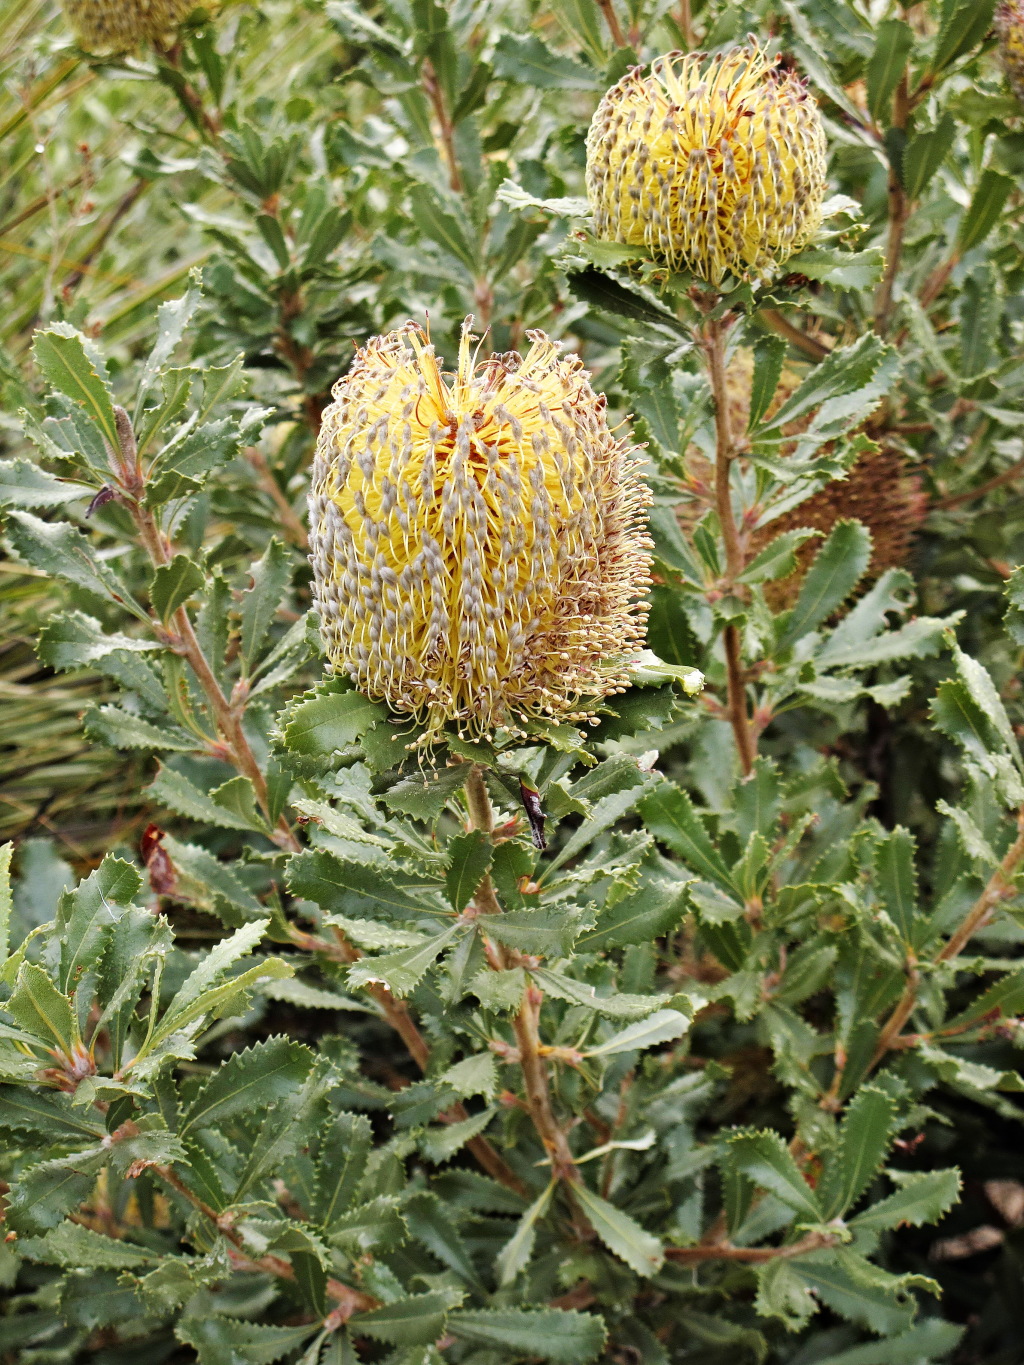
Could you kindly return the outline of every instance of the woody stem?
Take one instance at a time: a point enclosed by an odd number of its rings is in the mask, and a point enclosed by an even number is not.
[[[731,471],[737,452],[729,418],[725,348],[730,320],[710,317],[704,324],[701,337],[714,402],[716,446],[715,465],[715,503],[726,555],[726,571],[718,587],[724,593],[732,592],[745,566],[745,556],[734,515],[732,502]],[[742,656],[742,641],[739,627],[730,621],[724,628],[723,635],[727,680],[727,712],[734,736],[742,772],[746,776],[751,772],[757,752],[748,712]]]
[[[520,1009],[513,1022],[528,1107],[535,1129],[551,1161],[553,1173],[560,1180],[577,1183],[579,1178],[574,1159],[565,1134],[558,1122],[553,1109],[548,1065],[540,1050],[539,1020],[543,994],[531,981],[526,988]],[[494,827],[493,812],[480,765],[473,765],[467,778],[465,790],[471,827],[490,833]],[[490,877],[485,876],[474,898],[477,909],[486,914],[502,913]],[[504,955],[499,948],[496,960],[503,965]]]

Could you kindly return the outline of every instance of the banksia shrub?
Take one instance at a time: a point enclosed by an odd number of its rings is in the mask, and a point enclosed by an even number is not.
[[[1000,0],[995,12],[994,21],[1000,59],[1009,85],[1018,99],[1024,101],[1024,4],[1019,0]]]
[[[477,363],[465,328],[455,375],[444,375],[426,333],[412,325],[369,342],[335,390],[319,437],[310,497],[310,536],[316,600],[328,660],[370,696],[424,721],[428,738],[452,721],[465,733],[482,735],[537,719],[585,721],[595,700],[627,685],[623,665],[642,643],[649,555],[641,521],[648,494],[629,457],[628,445],[608,431],[605,396],[594,393],[579,359],[559,356],[555,342],[535,331],[528,355],[502,354]]]
[[[174,31],[194,6],[194,0],[61,0],[65,14],[81,47],[89,51],[102,52],[123,52],[161,39]]]
[[[596,235],[630,245],[646,245],[674,269],[687,268],[716,287],[727,274],[760,279],[810,241],[819,227],[825,188],[825,139],[819,111],[802,80],[756,46],[745,46],[709,59],[703,54],[670,53],[655,60],[646,78],[634,67],[601,99],[587,138],[587,185]]]

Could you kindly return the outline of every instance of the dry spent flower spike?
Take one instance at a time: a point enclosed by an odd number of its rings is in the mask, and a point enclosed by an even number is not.
[[[1024,102],[1024,3],[1020,0],[1000,0],[996,7],[994,22],[999,55],[1008,83],[1017,99]]]
[[[579,357],[558,355],[558,345],[541,332],[531,332],[528,354],[495,354],[480,363],[466,319],[455,374],[444,373],[426,332],[415,324],[369,341],[334,388],[318,442],[310,495],[310,537],[315,596],[328,660],[368,695],[423,722],[425,743],[452,722],[464,736],[484,737],[500,726],[517,732],[532,720],[579,723],[592,718],[596,700],[627,688],[627,665],[643,646],[651,544],[642,527],[649,495],[627,443],[608,430],[605,396],[595,393]]]
[[[587,183],[596,236],[650,249],[673,269],[686,268],[716,287],[729,275],[758,281],[812,240],[820,225],[825,190],[826,144],[820,113],[802,80],[752,42],[716,56],[671,52],[654,60],[646,77],[639,66],[632,69],[604,96],[595,114],[587,137]]]
[[[160,40],[173,32],[194,7],[196,0],[61,0],[64,13],[82,48],[92,52],[127,52],[143,44]]]

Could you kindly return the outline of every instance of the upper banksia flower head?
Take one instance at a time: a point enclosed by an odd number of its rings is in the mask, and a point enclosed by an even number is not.
[[[812,239],[819,228],[825,190],[826,144],[819,111],[801,79],[754,45],[734,48],[719,56],[673,52],[654,60],[647,77],[634,67],[601,99],[587,138],[587,186],[597,235],[629,245],[647,245],[673,269],[686,268],[716,287],[727,274],[759,280]]]
[[[1018,99],[1024,102],[1024,3],[1020,0],[1000,0],[995,12],[994,19],[1000,57],[1009,85]]]
[[[477,363],[466,320],[455,374],[443,373],[427,334],[415,325],[370,340],[333,391],[334,401],[324,413],[310,492],[310,538],[316,603],[328,660],[368,695],[422,720],[427,743],[449,722],[464,736],[487,736],[498,726],[518,731],[532,719],[578,722],[590,718],[593,702],[628,685],[624,667],[643,646],[650,543],[641,526],[649,496],[626,444],[608,429],[605,397],[595,393],[577,356],[560,357],[555,342],[535,331],[526,358],[508,352]]]
[[[127,52],[143,44],[161,40],[176,29],[194,7],[196,0],[62,0],[63,9],[81,47],[91,52]]]

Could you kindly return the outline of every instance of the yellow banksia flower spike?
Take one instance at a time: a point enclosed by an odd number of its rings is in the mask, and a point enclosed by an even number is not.
[[[1007,80],[1015,96],[1024,103],[1024,3],[1020,0],[1000,0],[996,7],[994,19],[998,51]]]
[[[147,43],[158,41],[173,33],[195,6],[197,0],[61,0],[64,13],[81,47],[90,52],[127,52]]]
[[[604,96],[594,116],[587,139],[587,185],[596,236],[629,245],[646,246],[672,269],[687,269],[716,287],[728,275],[760,281],[814,238],[819,227],[826,186],[826,143],[819,109],[800,78],[753,44],[713,56],[673,52],[655,59],[647,76],[634,67]]]
[[[421,720],[427,744],[449,723],[464,737],[489,737],[499,726],[518,733],[533,720],[581,723],[592,718],[595,700],[626,689],[626,666],[643,647],[651,544],[642,527],[649,495],[627,443],[608,428],[605,397],[594,392],[579,357],[562,355],[544,332],[531,332],[528,354],[504,353],[478,361],[466,320],[455,374],[444,373],[427,334],[414,324],[368,342],[335,388],[319,436],[310,496],[310,538],[315,600],[329,663],[369,696]]]

